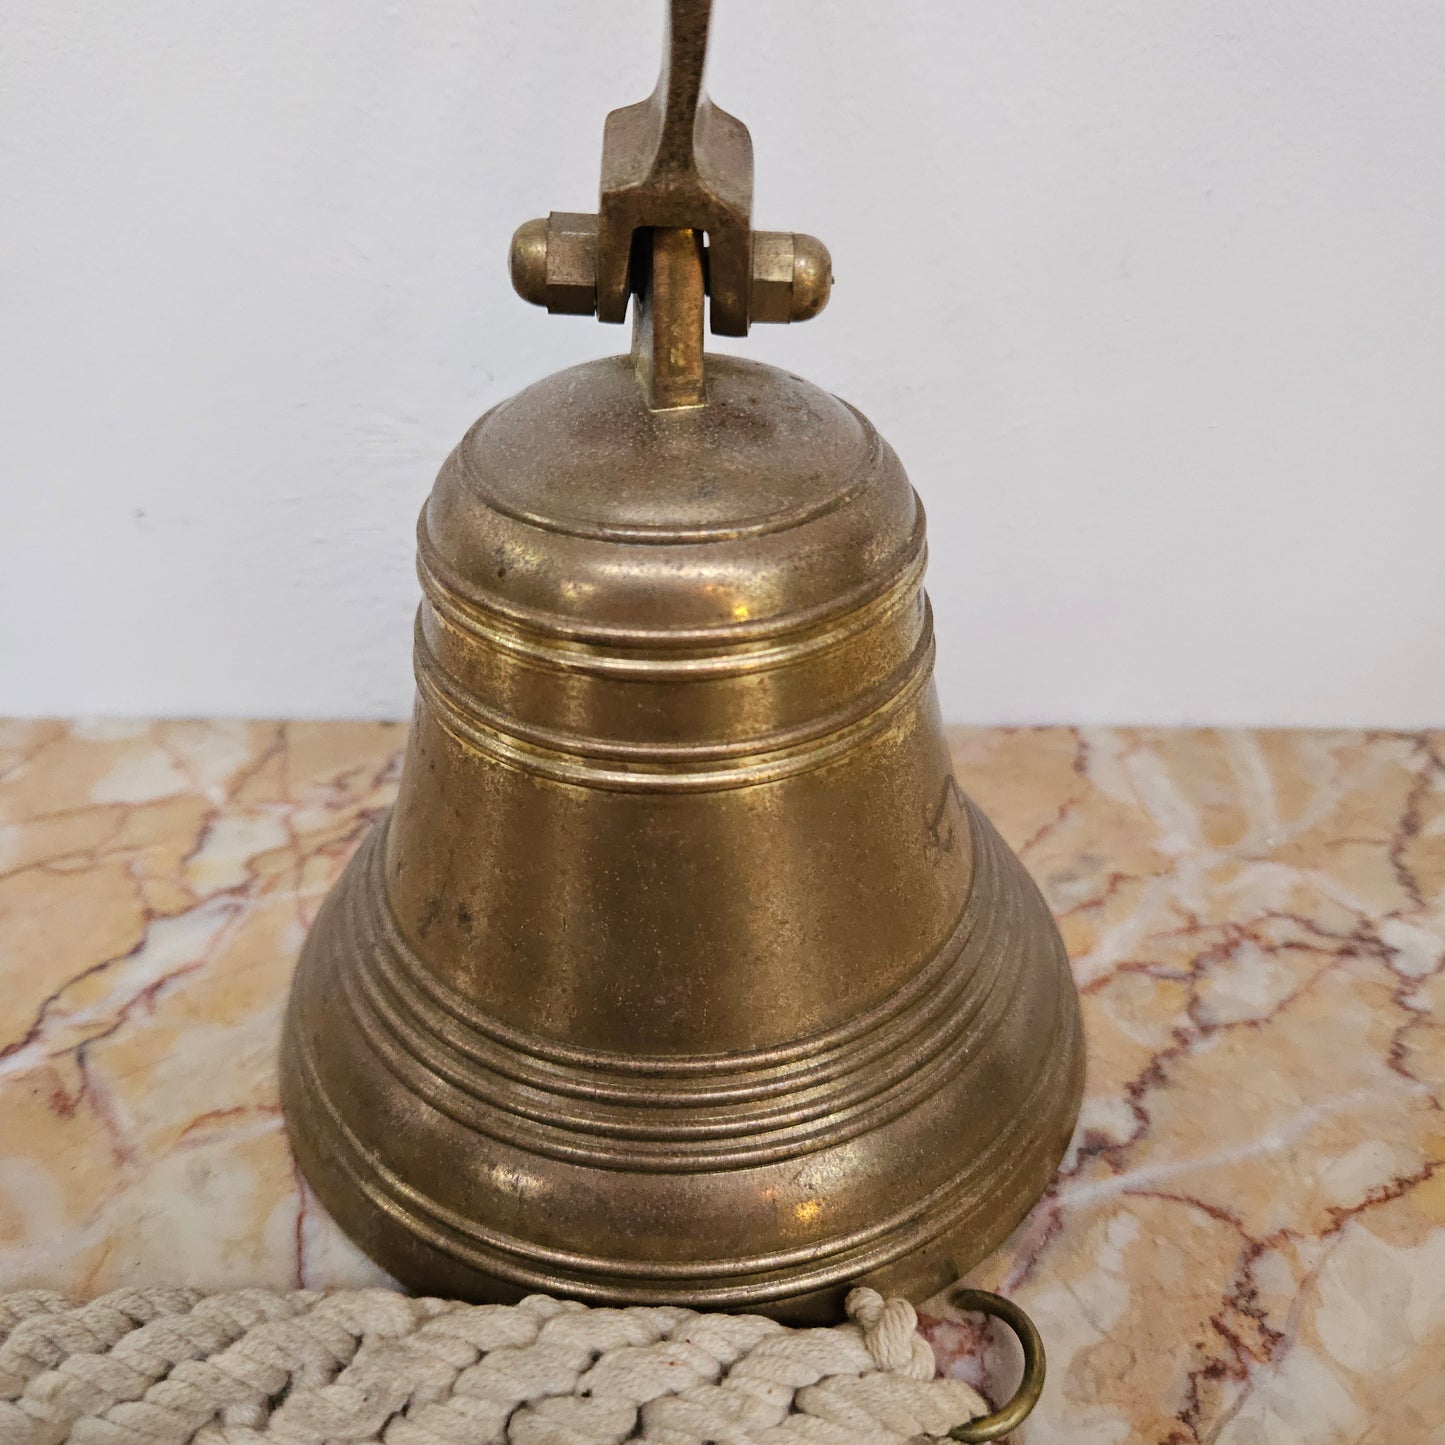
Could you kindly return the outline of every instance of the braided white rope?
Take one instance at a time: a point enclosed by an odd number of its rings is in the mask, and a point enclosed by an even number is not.
[[[514,1306],[475,1306],[373,1290],[327,1293],[246,1290],[214,1295],[183,1289],[121,1290],[81,1306],[47,1290],[0,1296],[0,1445],[50,1445],[67,1439],[85,1445],[241,1445],[264,1440],[289,1445],[376,1441],[391,1445],[607,1445],[632,1439],[664,1445],[893,1445],[945,1432],[989,1407],[962,1381],[934,1378],[934,1360],[909,1303],[856,1288],[845,1303],[850,1324],[824,1329],[790,1329],[758,1316],[705,1314],[672,1307],[601,1309],[535,1295]]]

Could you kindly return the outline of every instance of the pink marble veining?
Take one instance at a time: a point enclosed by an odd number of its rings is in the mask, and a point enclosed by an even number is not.
[[[1059,915],[1084,998],[1090,1069],[1081,1129],[1054,1189],[972,1280],[1015,1296],[1035,1317],[1050,1348],[1050,1385],[1022,1440],[1086,1445],[1445,1440],[1445,734],[994,729],[953,733],[959,777],[1024,857]],[[0,1289],[39,1284],[87,1295],[128,1283],[357,1285],[384,1279],[337,1231],[295,1176],[276,1105],[273,1056],[288,976],[307,923],[357,841],[394,793],[403,728],[375,723],[0,723]],[[946,1369],[977,1371],[976,1334],[935,1302],[924,1324]]]

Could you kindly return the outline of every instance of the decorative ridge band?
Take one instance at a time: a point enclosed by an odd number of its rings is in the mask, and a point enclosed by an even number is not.
[[[477,1271],[524,1287],[559,1291],[590,1301],[617,1299],[621,1282],[628,1297],[646,1304],[688,1303],[719,1308],[764,1303],[868,1275],[947,1233],[970,1214],[979,1215],[1001,1183],[1030,1168],[1029,1158],[1051,1125],[1059,1105],[1079,1086],[1075,1075],[1041,1070],[1011,1128],[1001,1131],[979,1153],[960,1163],[959,1173],[914,1201],[865,1227],[827,1240],[757,1256],[660,1261],[601,1256],[556,1248],[480,1223],[411,1187],[364,1145],[321,1086],[313,1056],[303,1048],[297,1057],[296,1082],[307,1110],[324,1116],[336,1147],[332,1158],[354,1190],[396,1226],[440,1253]],[[1059,1008],[1049,1044],[1069,1055],[1076,1051],[1077,1011]],[[987,1235],[994,1226],[980,1217],[979,1228]]]
[[[444,692],[428,668],[417,667],[419,694],[432,707],[439,725],[464,745],[487,754],[506,765],[556,781],[615,791],[686,793],[727,790],[772,782],[823,766],[888,727],[896,717],[931,681],[935,642],[928,631],[906,665],[888,681],[894,691],[864,696],[871,709],[857,716],[823,720],[832,730],[769,750],[769,739],[753,742],[748,751],[739,755],[729,748],[630,750],[609,748],[598,742],[585,754],[569,740],[567,752],[528,740],[511,719],[504,730],[496,714],[486,714],[474,703],[462,704],[457,694]],[[678,767],[677,758],[698,760],[692,768]]]
[[[953,930],[935,945],[926,964],[889,996],[831,1029],[798,1040],[745,1052],[680,1055],[606,1051],[569,1045],[511,1027],[455,992],[427,969],[400,928],[388,903],[367,918],[386,945],[376,956],[391,976],[404,960],[410,966],[406,978],[413,994],[470,1032],[521,1058],[586,1074],[582,1092],[589,1096],[605,1083],[605,1076],[639,1080],[640,1100],[653,1083],[665,1081],[670,1090],[681,1080],[764,1076],[778,1069],[813,1067],[820,1058],[851,1057],[865,1038],[911,1007],[926,1006],[946,975],[953,973],[979,918],[992,930],[996,925],[996,910],[992,906],[1001,889],[999,861],[1008,851],[992,824],[965,795],[959,794],[968,819],[973,861],[968,897]],[[384,898],[384,853],[389,813],[363,842],[353,866],[375,870],[369,884]],[[979,949],[988,940],[977,933]],[[704,1097],[715,1097],[709,1084]]]
[[[739,1168],[836,1146],[903,1113],[972,1065],[962,1040],[991,1033],[1008,1004],[1007,980],[1014,953],[993,925],[999,910],[998,840],[985,836],[974,818],[978,862],[974,888],[957,929],[914,979],[875,1009],[828,1034],[802,1041],[792,1062],[758,1065],[754,1055],[733,1059],[730,1068],[697,1078],[697,1060],[685,1080],[620,1072],[616,1055],[593,1054],[585,1064],[560,1065],[538,1056],[538,1041],[499,1040],[497,1026],[478,1027],[478,1013],[433,979],[399,936],[383,902],[369,905],[366,918],[348,916],[344,935],[354,964],[338,982],[367,1045],[410,1092],[425,1092],[435,1106],[471,1130],[539,1155],[605,1168],[670,1172]],[[371,858],[368,885],[352,896],[379,901],[384,895],[377,861]]]
[[[508,627],[521,634],[523,646],[528,632],[548,641],[549,651],[556,650],[551,638],[615,648],[633,648],[665,655],[693,649],[731,649],[810,631],[835,618],[858,611],[882,595],[921,581],[926,562],[925,519],[919,503],[902,566],[881,576],[869,576],[850,589],[813,606],[778,617],[687,626],[649,627],[607,624],[571,618],[541,608],[520,606],[490,594],[485,600],[468,591],[465,582],[443,557],[429,533],[425,507],[419,517],[417,532],[417,572],[425,597],[438,611],[457,626],[493,642]]]
[[[922,598],[922,617],[912,649],[892,672],[832,710],[798,724],[762,734],[725,740],[682,743],[632,742],[591,736],[526,722],[514,714],[491,707],[452,680],[427,638],[421,615],[415,634],[414,663],[417,686],[449,731],[471,745],[554,776],[587,770],[577,781],[595,782],[596,762],[577,763],[582,759],[623,764],[629,779],[648,778],[647,768],[666,768],[670,777],[689,778],[677,765],[704,765],[772,759],[796,764],[762,778],[749,774],[743,782],[763,781],[813,766],[807,756],[808,747],[843,735],[847,747],[879,726],[917,690],[909,685],[930,677],[933,652],[931,612]],[[655,786],[668,786],[661,778],[648,780]],[[717,781],[712,770],[706,771],[708,781]]]
[[[665,645],[659,637],[651,647],[637,633],[615,642],[578,640],[473,608],[418,566],[426,601],[442,624],[498,650],[540,664],[549,669],[631,681],[663,681],[750,675],[791,665],[835,649],[909,605],[920,590],[927,559],[921,552],[885,587],[852,609],[760,640],[734,636],[693,639],[688,646]]]

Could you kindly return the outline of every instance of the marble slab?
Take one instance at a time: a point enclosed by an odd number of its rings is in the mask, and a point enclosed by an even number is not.
[[[972,1278],[1016,1297],[1040,1324],[1052,1361],[1045,1401],[1020,1436],[1032,1444],[1445,1442],[1445,733],[960,730],[953,735],[959,777],[1030,866],[1060,918],[1084,999],[1090,1070],[1082,1123],[1057,1183],[1023,1226]],[[198,722],[0,725],[0,1289],[42,1284],[84,1296],[126,1284],[342,1286],[383,1279],[338,1233],[295,1174],[277,1109],[273,1058],[288,976],[308,922],[351,851],[394,794],[404,728],[383,724]],[[936,1303],[925,1326],[946,1369],[976,1373],[975,1333]]]

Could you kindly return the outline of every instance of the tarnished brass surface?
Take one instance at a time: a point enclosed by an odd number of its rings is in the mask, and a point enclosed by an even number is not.
[[[1083,1081],[1078,1008],[1059,936],[1031,880],[954,781],[934,698],[922,509],[893,452],[857,411],[796,377],[743,359],[702,355],[703,298],[719,308],[714,237],[707,210],[639,211],[634,352],[550,376],[481,418],[445,463],[419,523],[418,703],[397,805],[350,865],[312,928],[297,972],[282,1053],[283,1102],[300,1164],[326,1205],[363,1247],[410,1286],[496,1300],[539,1288],[583,1298],[762,1308],[796,1320],[829,1318],[853,1282],[920,1296],[944,1286],[1002,1239],[1044,1189],[1069,1138]],[[700,97],[701,49],[680,80],[676,41],[705,34],[706,4],[674,0],[674,61],[658,92]],[[558,288],[583,285],[585,266],[551,268],[546,227],[515,242],[512,264]],[[761,265],[779,286],[787,256],[772,246]],[[781,313],[777,289],[758,304]]]

